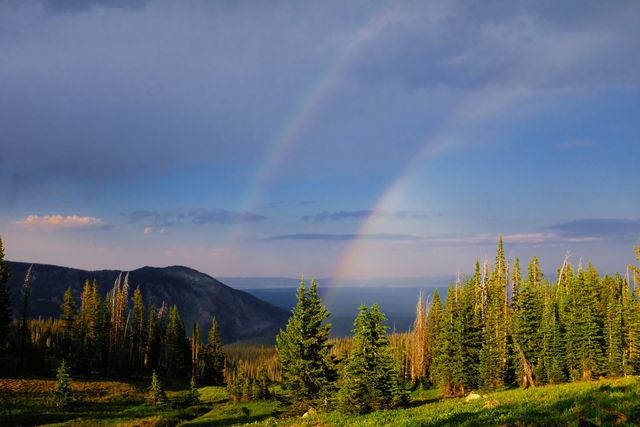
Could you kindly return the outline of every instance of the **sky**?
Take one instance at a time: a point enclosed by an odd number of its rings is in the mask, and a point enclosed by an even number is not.
[[[538,256],[549,275],[568,257],[574,264],[591,261],[601,272],[622,272],[634,260],[632,247],[640,238],[640,3],[633,1],[304,1],[158,1],[0,0],[0,232],[8,259],[94,269],[133,269],[143,266],[187,265],[214,276],[365,278],[435,277],[472,271],[475,260],[493,259],[498,238],[503,235],[508,258]]]

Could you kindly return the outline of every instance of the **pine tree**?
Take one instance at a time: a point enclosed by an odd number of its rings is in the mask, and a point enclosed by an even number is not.
[[[222,349],[222,345],[219,332],[218,323],[215,316],[212,321],[212,325],[208,334],[208,342],[203,356],[204,362],[203,377],[207,384],[220,385],[224,384],[224,376],[223,372],[225,363],[225,355]]]
[[[66,364],[64,359],[63,359],[57,370],[57,376],[56,374],[57,381],[56,386],[56,390],[54,394],[55,403],[58,408],[62,408],[67,407],[71,400],[71,378],[69,374],[68,368]]]
[[[542,316],[540,333],[542,337],[542,342],[538,360],[537,375],[540,382],[545,383],[556,384],[565,381],[565,374],[566,366],[564,354],[564,344],[560,318],[558,304],[553,294],[558,295],[558,288],[554,289],[547,285],[544,290],[544,306]]]
[[[542,344],[541,326],[543,311],[543,301],[542,272],[537,258],[533,256],[528,268],[528,277],[519,291],[517,300],[514,307],[513,324],[513,339],[517,354],[519,383],[524,388],[538,384],[540,382],[535,378],[536,368],[539,364],[539,354]]]
[[[190,405],[196,405],[200,403],[199,390],[198,392],[195,374],[191,376],[190,385],[190,389],[188,394],[187,399]]]
[[[145,322],[143,298],[139,287],[137,287],[134,292],[132,299],[133,324],[131,328],[131,356],[132,368],[137,371],[143,366],[144,360],[144,354],[145,336],[147,331]]]
[[[166,343],[164,360],[167,374],[173,377],[177,377],[186,373],[187,365],[187,360],[186,353],[190,350],[187,342],[185,330],[177,306],[173,305],[170,310],[165,335],[165,341]]]
[[[152,375],[151,383],[148,394],[148,402],[153,406],[165,404],[167,400],[166,394],[163,386],[157,375],[156,371],[154,368]]]
[[[406,401],[407,397],[400,379],[399,369],[392,355],[388,338],[386,334],[386,327],[381,324],[386,318],[375,303],[371,308],[361,306],[357,317],[354,323],[354,349],[346,364],[343,374],[343,385],[339,393],[339,401],[342,411],[363,414],[374,410],[394,408],[403,405]]]
[[[430,346],[429,346],[427,329],[428,327],[426,302],[425,302],[423,293],[421,290],[416,307],[416,317],[412,327],[410,341],[409,353],[410,363],[410,378],[414,385],[424,382],[428,376],[430,356],[429,353]]]
[[[480,355],[480,375],[484,386],[490,390],[505,385],[508,379],[510,354],[509,353],[508,330],[510,319],[510,313],[508,305],[508,291],[507,284],[508,270],[504,254],[502,237],[500,238],[493,272],[487,284],[483,285],[486,295],[485,310],[486,314],[483,318],[483,345]]]
[[[61,318],[63,325],[63,330],[62,345],[63,353],[66,357],[69,355],[71,343],[74,337],[74,327],[76,315],[76,307],[71,286],[64,292],[63,302],[61,306],[62,313]]]
[[[19,328],[19,342],[20,360],[21,368],[26,368],[27,361],[27,357],[31,343],[31,339],[28,321],[29,321],[30,311],[30,302],[33,282],[35,278],[33,271],[33,264],[28,269],[26,273],[22,289],[22,305]]]
[[[159,333],[157,312],[154,303],[149,303],[146,341],[145,358],[144,367],[155,369],[158,367],[159,347]]]
[[[9,270],[4,258],[5,257],[2,239],[0,237],[0,349],[6,348],[8,336],[13,316],[12,315],[10,293],[8,283],[10,276]]]
[[[317,284],[313,279],[308,293],[303,279],[298,290],[298,300],[285,329],[280,331],[276,339],[276,347],[283,372],[283,383],[295,403],[310,404],[317,401],[324,406],[328,405],[336,375],[333,360],[330,353],[331,348],[328,342],[328,336],[330,332],[330,325],[324,323],[330,314],[322,304],[317,292]]]
[[[429,366],[428,379],[432,384],[436,382],[434,374],[434,367],[436,358],[440,351],[441,345],[442,313],[442,305],[438,290],[435,290],[433,296],[428,312],[427,321],[427,342],[429,346],[428,354],[429,356]]]
[[[570,293],[571,297],[567,322],[567,347],[566,351],[567,367],[572,379],[591,379],[599,375],[604,362],[602,329],[598,318],[597,307],[597,298],[596,287],[591,278],[584,270],[580,269]]]
[[[200,353],[201,341],[199,325],[197,321],[194,321],[192,329],[191,344],[191,356],[192,378],[196,378],[199,374],[199,368],[200,360],[202,355]]]
[[[606,367],[607,375],[613,377],[623,375],[624,335],[624,314],[622,297],[625,284],[621,276],[618,275],[614,278],[605,275],[603,282],[607,290],[604,302],[606,306],[604,324],[604,330],[606,349]]]

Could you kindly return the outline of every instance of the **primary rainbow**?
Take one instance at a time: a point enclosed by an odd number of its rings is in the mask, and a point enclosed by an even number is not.
[[[300,99],[286,121],[280,132],[276,135],[266,153],[265,158],[244,195],[238,204],[241,212],[253,211],[260,204],[268,186],[286,157],[299,142],[306,129],[313,123],[326,102],[337,89],[356,60],[359,52],[376,36],[393,10],[395,2],[381,3],[370,12],[363,26],[354,32],[349,41],[332,62],[319,74],[319,78],[313,83]],[[231,227],[237,232],[240,227]]]
[[[394,211],[405,197],[405,193],[410,190],[411,183],[415,180],[415,176],[425,165],[429,160],[446,151],[453,146],[463,143],[457,134],[459,128],[463,127],[470,117],[475,121],[476,117],[470,115],[477,107],[494,101],[490,93],[479,91],[463,97],[446,119],[430,136],[424,138],[424,142],[416,154],[412,156],[405,166],[380,195],[370,209],[372,211]],[[356,233],[357,238],[350,242],[347,247],[342,253],[331,275],[331,281],[324,295],[325,301],[329,300],[335,287],[340,279],[352,275],[354,266],[358,265],[359,257],[364,252],[367,240],[359,237],[371,234],[380,233],[379,226],[381,219],[374,214],[363,221]]]

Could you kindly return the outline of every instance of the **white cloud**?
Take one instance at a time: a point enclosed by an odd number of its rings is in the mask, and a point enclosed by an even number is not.
[[[18,225],[31,228],[37,227],[38,228],[63,229],[78,229],[104,226],[105,224],[101,219],[89,216],[69,215],[65,216],[61,215],[47,215],[41,216],[33,214],[35,215],[29,215],[21,220],[17,221]]]

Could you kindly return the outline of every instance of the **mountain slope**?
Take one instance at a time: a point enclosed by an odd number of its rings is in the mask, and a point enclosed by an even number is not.
[[[263,301],[245,292],[234,289],[201,272],[182,266],[173,266],[163,268],[145,267],[129,272],[130,297],[136,287],[140,287],[145,303],[153,302],[158,308],[164,300],[168,305],[177,305],[189,335],[195,319],[200,323],[202,335],[206,336],[213,316],[217,317],[223,342],[229,343],[241,340],[270,340],[285,323],[289,315],[287,311]],[[32,288],[31,317],[40,317],[59,316],[62,297],[67,288],[71,287],[78,301],[85,279],[97,281],[100,292],[103,297],[112,287],[115,280],[122,272],[113,270],[88,271],[51,265],[33,264],[36,278]],[[21,304],[21,288],[27,269],[32,264],[7,261],[11,276],[9,284],[15,316]]]

